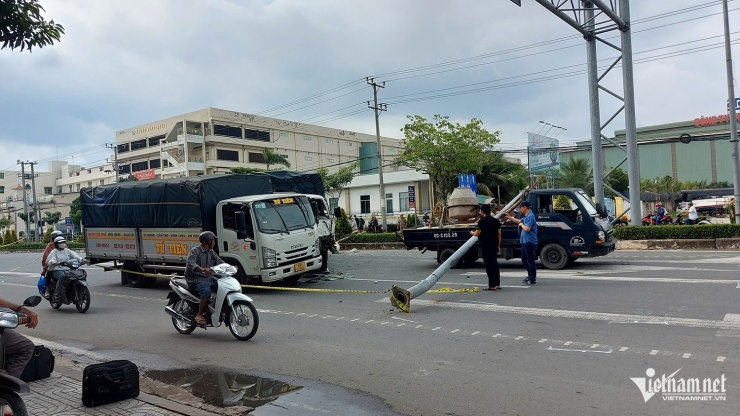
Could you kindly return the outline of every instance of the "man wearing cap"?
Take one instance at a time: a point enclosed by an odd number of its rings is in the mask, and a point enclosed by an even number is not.
[[[684,222],[685,225],[690,225],[694,223],[699,219],[698,214],[696,209],[693,204],[693,202],[689,202],[688,204],[689,208],[688,213],[688,217]]]
[[[517,224],[520,229],[520,242],[522,245],[521,259],[527,271],[527,278],[521,282],[526,285],[536,285],[536,253],[538,241],[537,232],[538,229],[535,217],[531,210],[531,204],[527,201],[523,201],[519,207],[522,218],[517,219],[506,214],[506,219]]]
[[[500,272],[497,261],[497,256],[500,252],[501,234],[501,225],[498,219],[494,218],[491,214],[491,208],[489,204],[482,204],[479,209],[480,217],[475,230],[471,231],[471,235],[478,236],[483,260],[488,278],[488,286],[485,290],[495,291],[501,289],[500,282]]]
[[[665,209],[660,202],[656,202],[656,211],[655,224],[657,225],[661,225],[661,222],[666,213]]]

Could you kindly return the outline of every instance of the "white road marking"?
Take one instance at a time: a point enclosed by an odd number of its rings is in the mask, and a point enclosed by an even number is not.
[[[547,341],[549,339],[542,339],[537,342],[542,343],[543,343]]]
[[[682,358],[689,358],[691,357],[691,353],[684,353],[682,356]]]
[[[628,347],[621,347],[619,350],[619,352],[624,352],[628,350]]]
[[[548,349],[548,350],[555,351],[574,352],[587,353],[603,353],[608,354],[614,352],[611,348],[607,350],[603,350],[583,349],[573,349],[557,348],[553,348],[551,345]]]
[[[593,346],[592,344],[590,348],[592,348],[590,349],[596,348],[600,345],[598,344],[593,344]]]
[[[436,327],[432,329],[432,331],[436,331],[442,328],[440,327]]]
[[[405,326],[405,323],[401,323],[396,326],[398,327]]]
[[[686,327],[740,330],[740,321],[729,320],[723,321],[689,318],[667,317],[609,313],[571,310],[562,310],[542,308],[519,307],[496,305],[484,305],[438,300],[433,301],[420,299],[415,299],[411,301],[412,306],[441,307],[493,312],[561,318],[569,318],[618,322],[647,322]],[[387,298],[375,302],[388,302]]]
[[[524,336],[519,336],[515,337],[515,340],[520,340],[524,338]]]
[[[726,359],[726,357],[722,356],[718,356],[716,360],[718,362],[724,362]]]
[[[480,333],[480,331],[476,331],[471,334],[472,335],[476,335]]]
[[[545,280],[584,280],[607,281],[635,282],[650,283],[673,283],[696,284],[740,284],[740,280],[734,279],[718,279],[666,278],[635,277],[621,276],[601,276],[579,275],[548,275],[546,274],[540,277]]]
[[[418,329],[423,327],[423,325],[418,325],[414,328]]]
[[[654,356],[658,354],[659,350],[651,350],[651,352],[649,354]]]
[[[740,330],[736,329],[725,329],[717,331],[716,336],[721,337],[740,337]],[[740,325],[740,314],[727,313],[724,318],[724,321],[729,322],[735,323]]]
[[[393,319],[400,320],[405,322],[416,323],[416,321],[411,320],[398,317],[394,317],[390,318]]]
[[[460,331],[459,329],[455,329],[450,332],[452,333],[456,333]]]
[[[568,346],[574,343],[572,341],[568,341],[566,342],[562,345],[567,346]]]

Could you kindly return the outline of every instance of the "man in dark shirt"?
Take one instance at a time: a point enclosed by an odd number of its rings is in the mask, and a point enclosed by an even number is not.
[[[199,239],[200,245],[192,248],[188,257],[185,273],[186,280],[192,288],[198,295],[200,300],[198,313],[195,318],[196,323],[201,326],[207,323],[204,316],[204,312],[212,292],[217,290],[217,282],[209,276],[212,274],[211,267],[225,262],[215,253],[214,249],[216,242],[216,237],[214,233],[209,231],[205,231],[200,234]]]
[[[479,237],[482,255],[488,278],[488,287],[484,290],[497,290],[501,289],[500,282],[500,271],[497,261],[497,257],[500,252],[501,234],[501,223],[491,215],[491,210],[490,205],[486,204],[480,206],[480,217],[475,231],[471,231],[471,235]]]

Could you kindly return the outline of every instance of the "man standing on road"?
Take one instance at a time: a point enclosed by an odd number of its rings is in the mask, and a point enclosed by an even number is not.
[[[537,225],[535,217],[531,210],[531,204],[527,201],[523,201],[520,205],[519,209],[522,216],[521,220],[507,215],[507,220],[514,222],[520,229],[520,242],[522,245],[521,259],[527,271],[527,278],[521,282],[526,285],[536,285],[536,253],[538,241],[537,232]]]
[[[476,230],[471,231],[471,235],[479,237],[482,255],[488,278],[488,287],[484,290],[497,290],[501,289],[500,282],[500,272],[497,261],[497,256],[500,252],[501,232],[501,224],[498,219],[491,216],[491,207],[487,203],[480,206],[480,218],[477,224]]]

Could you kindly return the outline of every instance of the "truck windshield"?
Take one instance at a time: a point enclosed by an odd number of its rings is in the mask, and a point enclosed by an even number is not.
[[[597,212],[593,202],[583,191],[579,191],[575,193],[579,201],[589,215],[592,216],[597,215]]]
[[[269,234],[278,233],[282,233],[307,228],[311,228],[313,225],[305,211],[305,207],[303,201],[296,197],[281,197],[253,203],[254,213],[258,228],[261,232]]]

